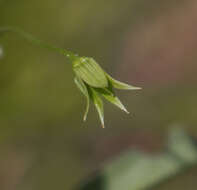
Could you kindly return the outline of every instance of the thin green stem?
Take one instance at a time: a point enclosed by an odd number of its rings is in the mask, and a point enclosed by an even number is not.
[[[11,27],[0,27],[0,34],[4,34],[10,32],[11,32],[15,33],[19,35],[31,43],[43,48],[44,48],[55,51],[65,56],[71,60],[76,59],[74,58],[78,57],[77,55],[70,51],[60,48],[54,46],[43,42],[39,40],[30,34],[20,29]]]

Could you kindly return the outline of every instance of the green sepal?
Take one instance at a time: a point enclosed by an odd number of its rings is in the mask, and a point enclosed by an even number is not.
[[[102,69],[98,64],[93,58],[83,57],[79,57],[79,58],[74,61],[73,60],[72,66],[73,64],[73,69],[77,76],[87,83],[89,85],[93,87],[100,88],[104,88],[108,86],[108,81],[104,71]]]
[[[83,93],[87,100],[86,107],[84,115],[83,120],[86,121],[88,112],[89,110],[90,100],[90,96],[86,86],[82,80],[77,77],[75,77],[74,80],[75,83],[82,93]]]
[[[96,88],[95,89],[100,95],[101,93],[103,97],[110,102],[119,108],[127,113],[129,113],[125,107],[121,102],[117,96],[111,91],[109,90],[111,89],[102,88],[104,89]]]
[[[91,93],[91,98],[96,108],[99,115],[100,120],[102,125],[102,128],[104,128],[104,111],[103,102],[101,98],[97,92],[97,91],[92,88],[89,88],[89,89]]]
[[[139,90],[142,88],[134,86],[121,82],[117,80],[116,80],[106,73],[105,74],[110,82],[111,82],[113,87],[118,89],[127,90]]]

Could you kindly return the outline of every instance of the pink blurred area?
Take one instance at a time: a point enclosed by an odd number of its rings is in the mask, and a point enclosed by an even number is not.
[[[126,34],[123,52],[124,56],[124,64],[120,64],[119,66],[125,78],[132,82],[135,81],[144,86],[150,86],[175,85],[178,83],[184,83],[189,81],[191,83],[196,84],[197,58],[197,23],[196,25],[197,17],[197,1],[193,0],[190,0],[179,3],[174,7],[169,7],[150,19],[145,17],[141,21],[135,28],[131,27],[131,31]]]

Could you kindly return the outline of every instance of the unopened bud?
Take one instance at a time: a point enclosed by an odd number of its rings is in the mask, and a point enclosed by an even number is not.
[[[93,58],[81,57],[79,58],[77,58],[73,63],[73,69],[76,75],[84,81],[89,85],[93,87],[100,88],[104,88],[108,86],[108,81],[106,76],[103,70],[102,69],[96,62]]]

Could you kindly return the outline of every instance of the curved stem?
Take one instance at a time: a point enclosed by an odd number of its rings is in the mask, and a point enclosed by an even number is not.
[[[39,40],[30,34],[26,32],[24,32],[24,31],[17,28],[9,27],[0,27],[0,34],[3,34],[8,32],[12,32],[17,34],[21,36],[25,39],[31,43],[43,48],[44,48],[55,51],[65,56],[71,60],[76,59],[74,58],[78,57],[77,55],[70,51],[60,48],[54,46],[43,42]]]

